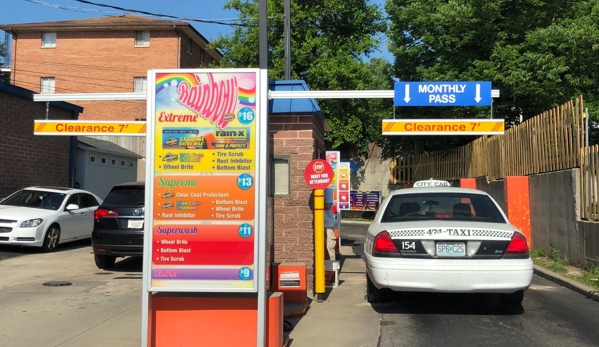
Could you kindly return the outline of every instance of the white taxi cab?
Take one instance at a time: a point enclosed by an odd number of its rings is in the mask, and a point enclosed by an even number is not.
[[[430,180],[415,182],[414,187],[393,191],[383,202],[373,222],[368,229],[364,250],[367,275],[367,297],[369,302],[384,302],[387,291],[467,293],[498,293],[503,302],[509,304],[521,304],[525,290],[530,286],[533,274],[533,264],[530,258],[526,238],[518,229],[511,224],[497,203],[485,192],[473,189],[451,187],[447,181]]]

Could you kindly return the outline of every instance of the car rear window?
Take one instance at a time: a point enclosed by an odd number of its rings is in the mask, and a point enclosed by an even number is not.
[[[440,193],[425,193],[403,194],[396,195],[391,198],[385,209],[381,222],[386,222],[432,220],[454,220],[499,223],[506,223],[505,219],[496,205],[488,195],[464,193]]]
[[[145,196],[145,191],[144,187],[114,187],[109,193],[104,200],[103,205],[119,205],[136,207],[140,207],[144,206]]]

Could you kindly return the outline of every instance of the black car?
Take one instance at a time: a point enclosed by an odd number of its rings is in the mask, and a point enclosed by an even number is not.
[[[94,229],[92,235],[92,246],[97,267],[103,269],[113,266],[117,257],[132,256],[143,256],[145,186],[145,182],[132,182],[117,185],[112,188],[102,203],[94,213]]]

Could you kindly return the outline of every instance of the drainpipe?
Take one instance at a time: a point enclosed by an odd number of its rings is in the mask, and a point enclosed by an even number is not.
[[[177,37],[177,45],[175,55],[175,64],[174,68],[179,70],[180,66],[180,54],[181,38],[178,30],[177,29],[176,25],[173,25],[173,27],[176,33]]]

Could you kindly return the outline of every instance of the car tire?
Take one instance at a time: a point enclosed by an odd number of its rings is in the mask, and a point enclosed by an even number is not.
[[[115,256],[104,255],[98,254],[94,254],[94,257],[95,263],[99,269],[106,269],[111,267],[115,264],[116,258]]]
[[[377,288],[374,284],[370,279],[368,275],[366,275],[367,286],[366,291],[367,289],[367,301],[370,303],[380,303],[385,301],[386,297],[385,292],[382,290]]]
[[[500,299],[504,304],[513,305],[519,305],[523,302],[524,292],[525,291],[521,290],[513,293],[505,294],[499,294]]]
[[[42,251],[45,252],[51,252],[55,251],[59,243],[60,237],[60,229],[58,225],[53,225],[49,227],[44,236],[44,240],[42,246]]]

